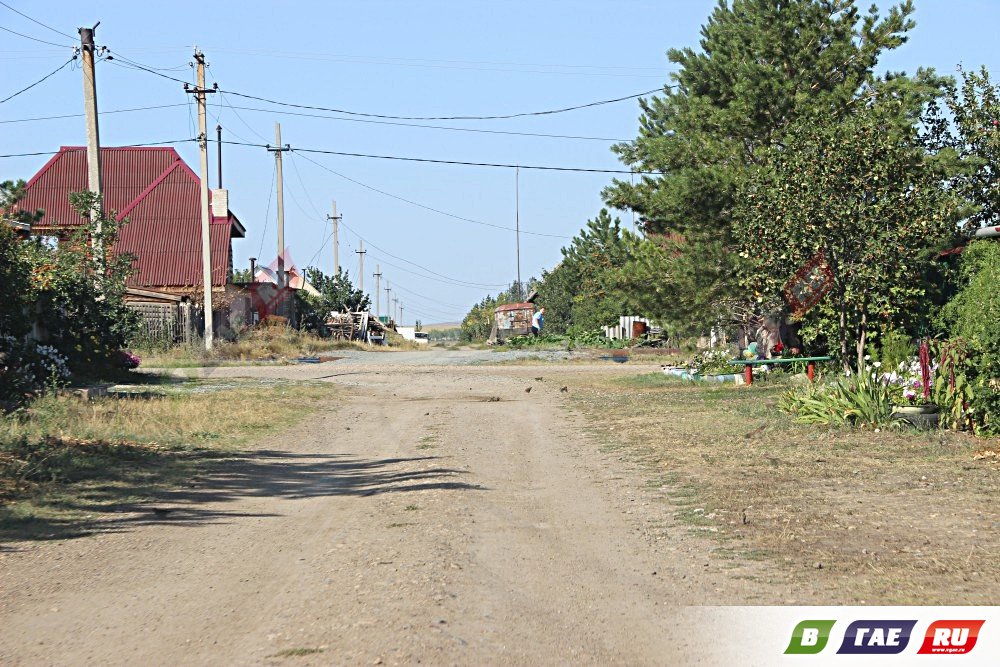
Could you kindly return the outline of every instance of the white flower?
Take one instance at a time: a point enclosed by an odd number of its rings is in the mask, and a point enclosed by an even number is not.
[[[878,361],[876,361],[872,364],[876,369],[881,367],[882,366],[882,362]]]

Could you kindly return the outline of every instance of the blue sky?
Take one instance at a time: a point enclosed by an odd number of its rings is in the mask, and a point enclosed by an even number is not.
[[[668,48],[694,45],[715,0],[652,1],[430,1],[235,3],[64,2],[5,0],[9,5],[69,36],[99,20],[98,43],[175,78],[191,80],[192,45],[201,47],[211,67],[209,78],[223,89],[302,104],[404,116],[494,115],[543,110],[629,95],[663,86],[670,70],[664,54]],[[457,220],[373,191],[330,172],[440,211],[502,227],[514,227],[516,178],[513,170],[391,161],[301,153],[285,160],[286,239],[297,264],[315,263],[329,273],[333,261],[326,216],[333,198],[344,217],[340,263],[356,275],[358,234],[366,240],[365,286],[370,290],[376,262],[405,305],[406,321],[458,321],[471,305],[516,276],[514,232]],[[293,147],[466,161],[620,169],[605,139],[629,139],[636,134],[638,107],[634,100],[557,115],[486,121],[399,121],[470,129],[601,138],[593,140],[466,132],[303,117],[230,108],[269,106],[230,95],[210,99],[210,128],[220,121],[229,140],[273,144],[274,122],[281,121],[283,141]],[[957,66],[999,68],[994,31],[1000,23],[1000,2],[989,0],[917,0],[917,23],[909,43],[883,60],[884,69],[911,71],[922,65],[952,74]],[[108,146],[194,137],[195,112],[178,82],[103,62],[97,66],[100,110],[179,104],[163,109],[101,116],[102,143]],[[520,223],[523,230],[570,237],[602,207],[600,192],[613,175],[520,170]],[[224,147],[224,178],[233,210],[248,228],[247,238],[233,243],[237,267],[253,255],[270,262],[276,251],[273,158],[262,148]],[[69,58],[69,50],[0,32],[0,99],[41,77]],[[0,106],[0,121],[83,112],[80,73],[67,67],[39,86]],[[82,117],[0,125],[0,154],[46,151],[85,142]],[[524,279],[558,263],[564,239],[524,234],[521,238],[521,271]],[[0,26],[59,46],[75,43],[0,6]],[[0,178],[29,178],[47,159],[40,156],[1,159]],[[197,148],[191,143],[177,146],[185,160],[197,170]],[[209,169],[214,187],[214,154]]]

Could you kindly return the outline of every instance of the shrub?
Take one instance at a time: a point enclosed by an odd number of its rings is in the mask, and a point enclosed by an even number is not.
[[[959,372],[968,382],[968,411],[972,426],[982,435],[1000,435],[1000,289],[1000,243],[986,239],[971,242],[962,254],[960,268],[961,286],[956,296],[942,309],[941,324],[952,336],[965,342],[965,357],[959,364]]]
[[[64,384],[70,375],[66,358],[53,348],[5,335],[0,337],[0,400],[19,405],[31,397],[40,393],[47,387],[52,387]]]
[[[876,368],[866,366],[863,372],[839,377],[829,384],[812,384],[785,394],[779,404],[780,408],[794,415],[796,420],[801,423],[835,425],[882,426],[892,423],[892,390]]]

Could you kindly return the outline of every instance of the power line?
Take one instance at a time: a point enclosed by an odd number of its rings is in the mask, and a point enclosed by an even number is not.
[[[138,70],[147,72],[162,78],[170,80],[178,83],[190,85],[190,82],[176,77],[164,74],[155,68],[136,62],[117,52],[109,49],[108,52],[110,56],[106,61],[116,66],[128,69]]]
[[[558,114],[581,109],[610,104],[640,97],[661,91],[661,88],[651,90],[618,98],[592,102],[573,106],[549,110],[497,115],[471,116],[401,116],[352,111],[342,109],[290,103],[228,90],[228,94],[281,106],[318,111],[324,111],[349,115],[394,120],[485,120],[508,119],[530,116],[540,116]]]
[[[406,58],[342,54],[315,54],[282,52],[257,49],[251,50],[220,47],[208,47],[217,52],[266,57],[366,65],[396,66],[418,68],[446,69],[464,71],[489,71],[562,75],[648,78],[656,77],[662,78],[663,67],[608,66],[594,65],[576,65],[533,63]],[[527,69],[510,69],[517,68],[537,67],[546,69],[541,70]],[[560,70],[591,70],[593,71],[559,71]],[[645,74],[636,72],[656,72],[656,74]],[[618,70],[613,72],[592,70]]]
[[[370,154],[303,148],[292,148],[291,150],[303,153],[321,154],[378,159],[454,165],[517,169],[527,169],[549,171],[592,173],[630,174],[643,175],[666,175],[662,172],[570,167],[548,166],[500,163],[477,162],[465,161]],[[225,141],[222,143],[260,148],[268,148],[268,144],[255,144],[240,142]]]
[[[399,289],[410,294],[415,298],[423,299],[442,306],[449,308],[463,309],[466,306],[461,306],[445,302],[417,293],[398,285],[392,288],[395,289]]]
[[[233,109],[282,115],[315,118],[343,122],[363,123],[415,128],[474,133],[551,138],[577,140],[587,140],[609,142],[626,142],[631,140],[617,138],[571,135],[509,131],[477,128],[465,128],[450,126],[444,126],[417,124],[357,118],[341,118],[327,115],[285,111],[255,107],[237,106],[228,105]]]
[[[176,144],[196,142],[198,139],[184,138],[186,139],[171,140],[155,142],[142,142],[116,146],[103,146],[102,149],[126,148]],[[44,155],[53,155],[54,151],[48,150],[46,151],[33,152],[14,154],[6,154],[0,155],[0,158],[7,158],[24,157]],[[72,147],[64,150],[63,152],[70,151],[85,151],[86,147]]]
[[[516,231],[513,228],[477,220],[461,216],[428,206],[361,182],[338,172],[312,159],[305,155],[301,155],[302,158],[323,169],[343,179],[380,194],[432,212],[462,221],[506,231]],[[572,238],[566,236],[521,230],[521,233],[545,237],[565,239]]]
[[[37,81],[1,100],[0,99],[0,104],[4,103],[40,84],[63,69],[78,58],[75,55],[57,68]]]
[[[498,287],[504,287],[506,284],[488,284],[476,283],[455,278],[434,271],[414,262],[390,253],[371,242],[370,240],[363,237],[341,220],[341,225],[356,235],[361,240],[367,243],[373,248],[388,256],[413,266],[433,275],[451,282],[465,284],[466,286],[487,288]]]
[[[2,26],[0,26],[0,30],[3,30],[7,32],[29,40],[45,44],[62,48],[73,48],[67,45],[54,43],[49,41],[44,40],[29,36]]]
[[[315,118],[339,122],[349,122],[446,131],[513,136],[519,136],[573,140],[585,140],[615,143],[624,143],[632,140],[619,138],[510,131],[491,129],[430,125],[356,118],[346,118],[326,115],[233,105],[220,94],[219,99],[220,106],[224,102],[244,124],[257,134],[237,112],[238,110],[274,114],[280,116],[289,116]],[[46,116],[0,121],[1,124],[41,121],[79,117],[84,114],[65,114],[67,115]],[[137,112],[185,105],[176,104],[153,106],[99,112],[100,114]],[[261,140],[268,140],[259,134]]]
[[[121,109],[114,110],[100,111],[98,115],[114,114],[154,110],[169,108],[185,107],[189,104],[185,103],[178,103]],[[62,115],[44,116],[27,118],[4,120],[0,120],[0,124],[9,124],[64,119],[84,117],[84,114],[64,114]]]
[[[558,114],[581,109],[605,105],[637,98],[660,91],[661,87],[646,91],[617,98],[602,100],[556,109],[508,114],[476,116],[402,116],[353,111],[344,109],[299,104],[281,101],[231,90],[218,89],[231,95],[281,106],[372,118],[395,120],[487,120],[508,119],[531,116],[541,116]],[[180,83],[186,82],[158,71],[150,66],[141,64],[118,53],[108,50],[116,59],[109,60],[114,64],[120,59],[126,64],[120,66],[141,70]]]
[[[76,39],[75,37],[66,33],[60,31],[46,24],[27,15],[11,6],[5,2],[0,1],[0,4],[10,10],[28,20],[55,33],[70,39]]]

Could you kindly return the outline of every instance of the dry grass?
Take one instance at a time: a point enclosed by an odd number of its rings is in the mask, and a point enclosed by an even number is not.
[[[737,558],[764,559],[767,580],[760,580],[767,598],[767,583],[794,587],[812,604],[996,604],[1000,596],[1000,534],[996,499],[1000,484],[1000,467],[992,456],[976,458],[977,451],[991,451],[991,445],[959,434],[942,432],[829,430],[795,424],[774,406],[783,386],[756,386],[749,388],[696,386],[657,374],[625,378],[581,378],[572,395],[603,440],[644,464],[653,487],[666,489],[681,523],[722,540],[722,549]]]
[[[27,409],[0,419],[0,536],[73,533],[82,517],[110,511],[124,504],[136,504],[196,474],[199,469],[215,460],[233,455],[239,447],[292,424],[334,396],[331,386],[315,383],[240,381],[172,380],[160,384],[136,386],[129,392],[87,402],[71,397],[48,396],[34,402]]]
[[[410,350],[423,350],[428,347],[407,341],[396,335],[390,335],[390,346],[370,345],[356,341],[347,341],[324,338],[282,326],[260,326],[235,341],[218,341],[211,351],[206,351],[201,343],[154,350],[137,350],[144,367],[161,368],[171,368],[280,362],[301,357],[315,356],[342,350],[389,351]]]

